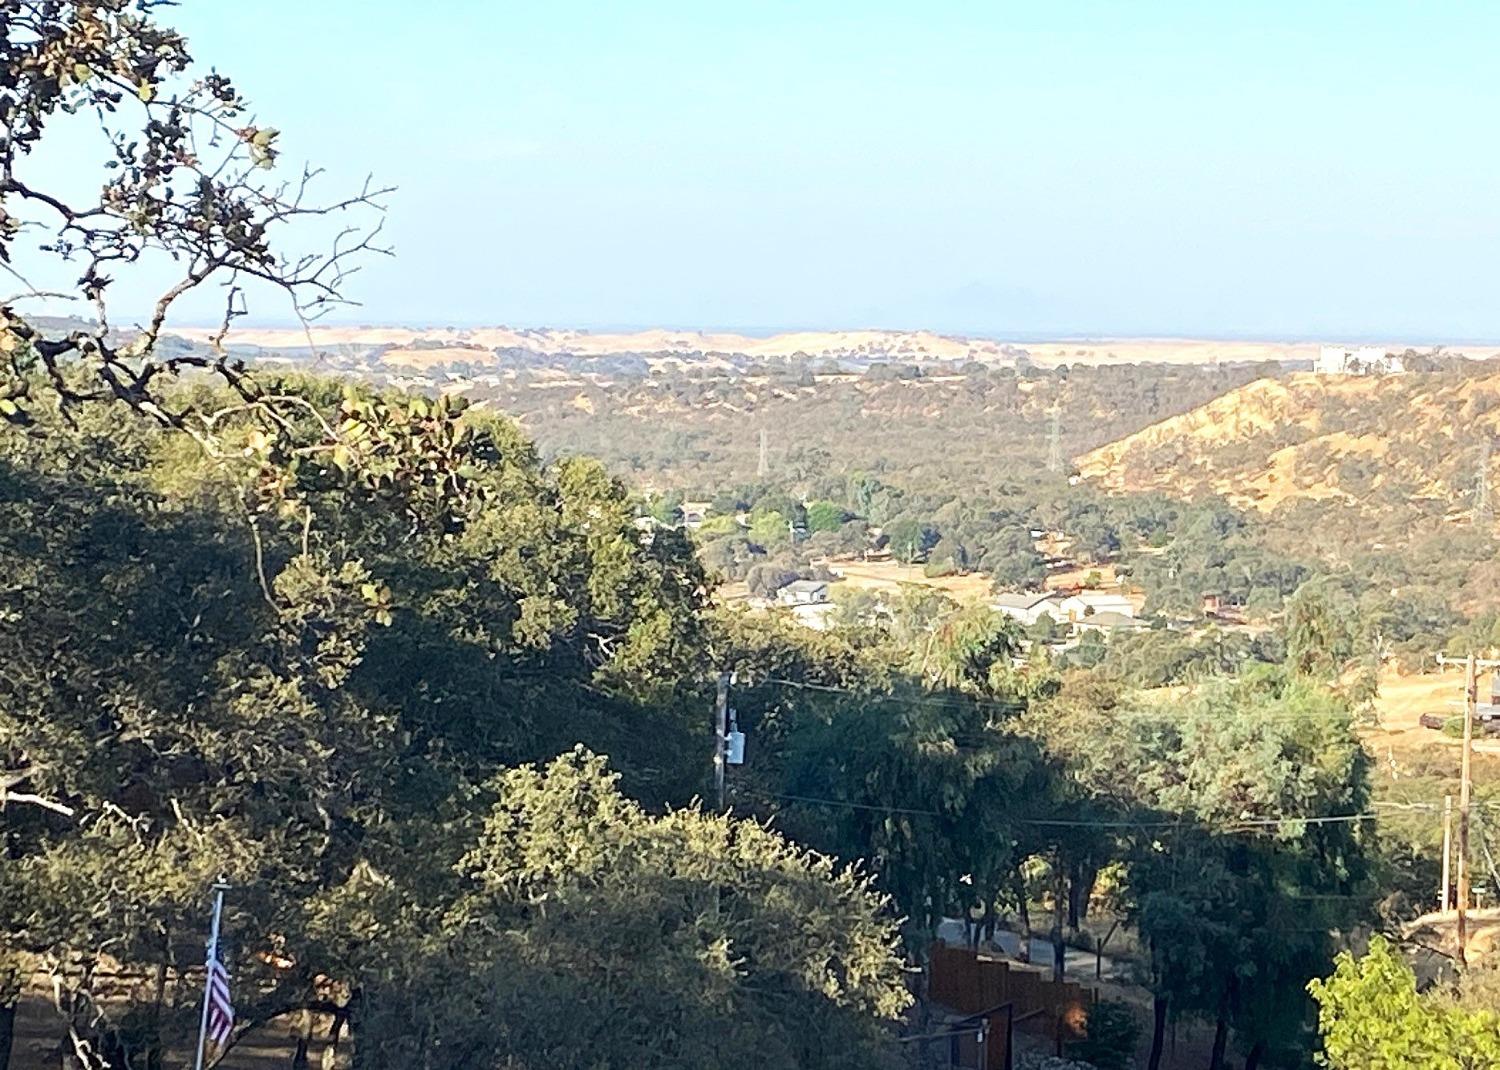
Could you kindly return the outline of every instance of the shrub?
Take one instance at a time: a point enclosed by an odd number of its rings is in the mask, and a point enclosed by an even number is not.
[[[1134,1056],[1141,1032],[1141,1025],[1133,1009],[1126,1002],[1105,1000],[1096,1004],[1088,1013],[1085,1037],[1068,1045],[1069,1057],[1083,1060],[1102,1070],[1121,1070],[1134,1065]]]

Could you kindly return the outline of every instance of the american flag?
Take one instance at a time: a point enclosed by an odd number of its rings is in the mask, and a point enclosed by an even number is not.
[[[207,962],[207,1037],[214,1045],[223,1046],[230,1038],[234,1021],[234,1011],[230,1000],[229,975],[220,959],[217,946],[210,946]]]

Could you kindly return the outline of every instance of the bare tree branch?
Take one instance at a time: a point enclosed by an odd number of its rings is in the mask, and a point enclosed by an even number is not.
[[[333,308],[353,303],[344,288],[368,257],[391,253],[382,242],[384,203],[393,189],[367,177],[356,192],[319,202],[313,195],[323,172],[305,165],[294,180],[275,178],[278,132],[248,120],[248,105],[226,78],[214,72],[195,78],[182,36],[153,22],[157,0],[125,0],[107,5],[23,0],[7,13],[7,50],[0,54],[0,92],[26,104],[0,115],[0,265],[27,289],[3,305],[4,328],[25,346],[0,346],[0,382],[28,379],[28,360],[38,361],[36,381],[66,406],[113,398],[168,426],[186,427],[188,417],[167,398],[166,385],[186,371],[200,371],[220,377],[248,401],[258,394],[247,373],[228,358],[224,343],[233,321],[248,313],[247,281],[280,294],[303,327]],[[84,203],[42,187],[27,174],[53,120],[79,111],[93,113],[112,159],[97,201]],[[132,334],[110,330],[114,274],[161,256],[184,265]],[[212,281],[227,286],[224,317],[209,343],[211,355],[161,346],[163,332],[181,300]],[[19,300],[41,297],[91,302],[94,323],[60,337],[46,334],[12,307]],[[21,259],[76,265],[76,292],[40,290],[15,266]],[[308,223],[347,218],[321,251],[283,252],[280,247]],[[197,426],[199,439],[213,432]]]

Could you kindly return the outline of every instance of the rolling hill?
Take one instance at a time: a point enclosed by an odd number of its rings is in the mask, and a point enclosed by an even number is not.
[[[1218,493],[1235,504],[1267,512],[1307,502],[1335,501],[1370,515],[1416,514],[1453,521],[1467,519],[1474,510],[1480,467],[1485,461],[1484,442],[1500,434],[1500,372],[1478,363],[1469,375],[1454,371],[1381,377],[1293,375],[1284,379],[1260,379],[1075,458],[1080,475],[1113,492],[1160,491],[1184,497]]]

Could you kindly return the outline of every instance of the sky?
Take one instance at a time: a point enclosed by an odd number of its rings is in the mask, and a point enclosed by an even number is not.
[[[1495,252],[1500,231],[1500,81],[1493,68],[1500,4],[1363,2],[819,2],[514,2],[510,0],[186,0],[165,15],[188,35],[196,58],[229,74],[282,136],[285,162],[322,164],[332,193],[370,173],[400,189],[388,199],[393,259],[371,263],[350,287],[362,306],[340,316],[359,323],[690,328],[915,328],[1003,337],[1131,335],[1463,341],[1500,340]]]

